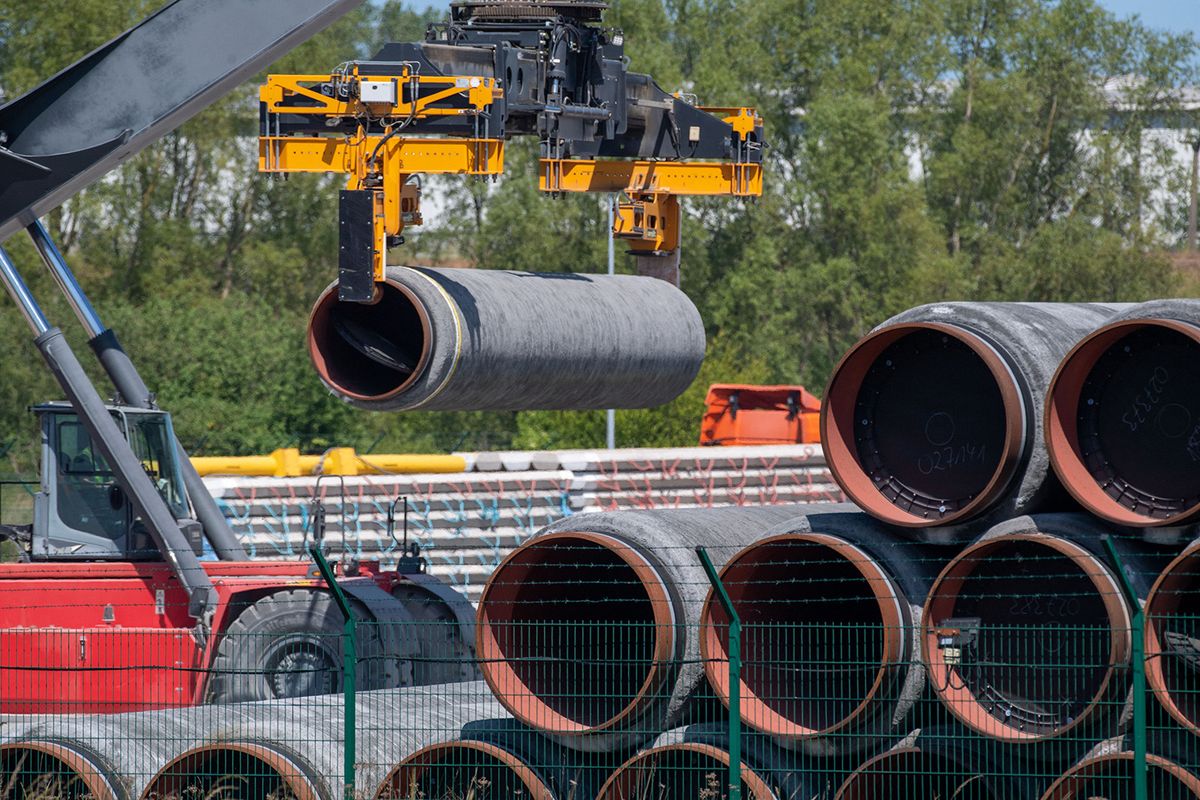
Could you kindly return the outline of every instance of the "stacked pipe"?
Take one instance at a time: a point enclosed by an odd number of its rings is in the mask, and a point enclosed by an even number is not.
[[[1200,470],[1186,470],[1193,408],[1194,337],[1105,338],[1094,331],[1179,329],[1140,321],[1147,314],[1193,324],[1177,305],[1133,308],[1091,304],[940,304],[911,310],[883,325],[847,353],[831,380],[822,421],[826,454],[836,479],[859,507],[796,508],[796,517],[763,526],[761,519],[610,514],[558,522],[510,555],[494,573],[482,596],[477,628],[487,683],[513,715],[569,746],[584,750],[631,751],[600,796],[704,796],[707,778],[729,766],[728,742],[656,734],[696,713],[696,679],[687,654],[695,646],[715,699],[730,704],[728,617],[713,591],[697,603],[699,576],[668,560],[702,542],[716,553],[721,583],[742,620],[740,717],[759,747],[745,757],[740,779],[745,797],[789,797],[777,776],[779,762],[804,763],[810,778],[858,764],[805,796],[1005,798],[1115,796],[1102,786],[1124,786],[1127,751],[1083,758],[1088,746],[1128,728],[1134,601],[1150,610],[1149,651],[1169,655],[1149,677],[1173,718],[1196,733],[1194,630],[1181,610],[1193,608],[1200,549],[1180,553],[1174,533],[1143,535],[1122,525],[1165,526],[1191,520],[1192,485]],[[1154,494],[1171,502],[1127,506],[1140,517],[1078,513],[1081,492],[1059,462],[1062,408],[1073,408],[1100,440],[1073,447],[1086,456],[1129,445],[1104,439],[1105,412],[1088,418],[1087,399],[1112,407],[1112,395],[1055,395],[1092,339],[1139,355],[1123,367],[1151,388],[1130,401],[1145,416],[1152,410],[1167,468],[1148,469],[1149,459],[1120,460],[1087,473],[1096,482],[1118,475],[1120,497]],[[1192,765],[1155,753],[1150,760],[1165,797],[1200,797]],[[1109,353],[1086,386],[1127,381]],[[945,709],[955,728],[927,731],[931,702]],[[1019,765],[1020,777],[986,761],[987,751]],[[664,633],[696,627],[696,644]],[[1109,538],[1125,574],[1112,563],[1103,539]]]
[[[45,716],[6,719],[0,739],[0,768],[4,769],[3,797],[90,798],[97,800],[131,800],[135,798],[202,797],[253,800],[269,797],[299,800],[332,800],[343,796],[343,699],[334,696],[94,716]],[[510,752],[527,745],[533,734],[516,725],[477,682],[357,693],[355,707],[357,727],[355,796],[410,796],[385,794],[386,787],[413,781],[429,784],[437,750],[450,746],[491,757],[491,778],[527,788],[552,786],[555,790],[529,794],[547,800],[557,797],[559,774],[538,775]],[[473,735],[471,731],[483,723],[486,734]]]
[[[1177,302],[1130,307],[1048,304],[937,304],[908,311],[869,334],[839,363],[827,391],[822,426],[830,469],[856,504],[640,510],[577,514],[554,522],[504,556],[479,596],[476,649],[486,684],[367,694],[359,718],[381,720],[401,709],[396,723],[360,731],[360,793],[378,798],[472,796],[480,780],[505,792],[552,800],[723,797],[733,757],[722,710],[740,703],[741,794],[746,798],[1048,800],[1131,797],[1134,757],[1121,734],[1129,730],[1135,645],[1130,628],[1139,605],[1147,611],[1147,676],[1169,728],[1185,738],[1151,743],[1147,774],[1155,800],[1198,799],[1200,541],[1185,547],[1199,492],[1191,438],[1199,426],[1197,303]],[[240,723],[213,732],[186,712],[166,712],[189,748],[155,755],[170,777],[189,771],[221,740],[221,757],[252,776],[282,758],[299,782],[286,787],[295,797],[331,797],[341,769],[330,745],[279,747],[281,716],[258,706]],[[137,769],[138,748],[83,750],[67,724],[18,731],[27,759],[85,760],[112,793],[171,792],[176,783],[124,788],[114,773]],[[409,271],[453,300],[449,312],[408,272],[391,284],[405,301],[383,315],[464,319],[464,288],[428,271]],[[343,320],[330,308],[320,324],[363,359],[402,363],[403,347],[364,333],[373,312]],[[454,720],[431,733],[413,691],[452,698],[455,692],[491,692],[496,702],[439,703]],[[113,721],[109,740],[143,740],[164,718],[143,714],[137,722]],[[405,405],[424,379],[412,378],[361,402]],[[729,602],[741,621],[741,675],[732,679]],[[331,741],[340,734],[332,703],[310,721]],[[463,352],[497,354],[482,327]],[[711,557],[719,592],[699,562],[698,547]],[[424,363],[440,364],[432,340]],[[492,737],[497,724],[518,738]],[[594,765],[586,781],[574,765]]]

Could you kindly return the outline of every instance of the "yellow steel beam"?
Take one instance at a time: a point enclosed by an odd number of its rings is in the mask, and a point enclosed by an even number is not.
[[[351,185],[376,171],[367,163],[373,154],[382,161],[378,171],[385,175],[391,172],[404,173],[491,175],[503,173],[504,142],[498,139],[450,138],[440,139],[410,138],[399,136],[388,139],[376,154],[375,148],[384,137],[371,136],[355,139],[328,137],[267,136],[259,138],[259,170],[265,172],[342,172],[351,176]]]
[[[726,195],[744,197],[761,195],[763,186],[761,163],[634,161],[602,160],[542,159],[540,169],[540,189],[547,192],[624,192],[631,195]]]

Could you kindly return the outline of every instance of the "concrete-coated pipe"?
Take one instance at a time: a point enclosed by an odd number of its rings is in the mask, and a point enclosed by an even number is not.
[[[315,770],[301,758],[277,745],[259,742],[222,742],[197,746],[181,754],[162,767],[150,780],[141,796],[143,800],[159,800],[163,798],[220,798],[224,800],[261,800],[268,797],[277,800],[336,800],[337,795],[331,796],[321,790],[322,782]]]
[[[1046,440],[1056,473],[1069,491],[1087,510],[1114,523],[1141,527],[1178,525],[1200,521],[1200,300],[1164,300],[1141,304],[1121,313],[1076,345],[1060,364],[1047,397]]]
[[[1131,654],[1131,615],[1116,574],[1106,564],[1100,536],[1113,531],[1085,515],[1048,514],[1017,518],[994,527],[945,566],[931,590],[922,615],[923,652],[934,691],[953,716],[975,732],[1009,743],[1027,744],[1093,735],[1114,735],[1127,693],[1126,670]],[[1129,540],[1115,538],[1139,596],[1144,597],[1147,588],[1143,575],[1156,573],[1158,566],[1136,551]]]
[[[700,315],[685,294],[663,281],[633,276],[533,273],[493,270],[390,267],[375,304],[339,303],[335,283],[316,301],[308,325],[308,350],[320,378],[335,395],[366,410],[498,410],[640,408],[666,404],[685,390],[696,376],[705,352],[705,335]]]
[[[1043,400],[1052,374],[1070,347],[1113,315],[1121,307],[1098,304],[942,303],[916,307],[886,321],[858,343],[840,361],[827,388],[821,421],[822,441],[832,474],[848,496],[865,510],[884,521],[911,528],[958,524],[986,514],[999,518],[1041,510],[1057,489],[1042,440]]]
[[[918,630],[921,608],[933,580],[951,553],[908,543],[882,523],[856,509],[808,514],[767,531],[763,538],[731,557],[721,573],[722,581],[742,621],[740,707],[744,724],[773,737],[778,743],[819,756],[854,750],[897,730],[926,686]],[[728,618],[714,593],[709,593],[703,612],[700,648],[709,683],[724,704],[729,705]]]
[[[0,745],[0,798],[45,798],[52,800],[71,798],[88,798],[92,800],[128,800],[127,787],[99,755],[79,743],[63,740],[42,739],[7,742]]]
[[[123,790],[126,797],[166,797],[170,794],[154,794],[155,786],[178,788],[185,778],[202,774],[201,761],[218,770],[224,762],[234,771],[245,765],[260,782],[249,784],[258,787],[271,782],[300,797],[340,798],[343,794],[344,703],[339,695],[104,715],[39,715],[26,720],[10,716],[0,731],[7,745],[26,740],[78,743],[97,755]],[[429,744],[457,739],[467,724],[507,716],[502,706],[493,699],[482,681],[361,692],[356,695],[356,794],[370,797],[392,766]]]
[[[589,751],[613,751],[645,741],[680,721],[685,704],[703,680],[696,630],[709,585],[694,549],[705,545],[717,566],[767,528],[803,513],[805,506],[764,506],[679,510],[629,511],[579,515],[559,521],[510,554],[493,572],[481,595],[476,628],[478,657],[486,681],[513,716],[569,747]]]
[[[1130,800],[1135,796],[1134,781],[1134,754],[1130,752],[1106,754],[1086,759],[1070,769],[1053,783],[1043,796],[1041,800]],[[1148,797],[1154,800],[1197,800],[1200,796],[1200,778],[1174,761],[1156,754],[1147,753]]]
[[[1146,600],[1146,676],[1153,694],[1176,722],[1194,734],[1200,737],[1200,539],[1186,549],[1159,575]]]

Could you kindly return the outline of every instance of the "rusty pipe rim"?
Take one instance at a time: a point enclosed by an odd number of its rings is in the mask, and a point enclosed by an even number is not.
[[[1130,659],[1132,645],[1130,613],[1122,598],[1122,590],[1107,568],[1091,554],[1069,540],[1041,533],[1022,533],[975,543],[956,556],[941,572],[931,588],[922,615],[922,653],[934,691],[944,706],[962,723],[977,733],[1006,742],[1030,743],[1057,739],[1088,722],[1116,683],[1116,669]],[[991,714],[973,689],[947,662],[939,645],[939,621],[955,616],[955,606],[964,584],[987,552],[1016,542],[1032,542],[1068,559],[1090,581],[1102,603],[1109,631],[1107,667],[1084,712],[1065,725],[1045,734],[1024,731],[1002,722]]]
[[[942,767],[946,765],[965,766],[957,757],[946,753],[925,750],[918,746],[903,746],[875,755],[856,768],[843,782],[834,796],[834,800],[858,800],[863,797],[873,800],[870,787],[859,787],[859,783],[881,775],[902,781],[915,775],[924,775],[935,777],[945,774]],[[917,771],[902,762],[907,759],[928,759],[931,763]],[[965,779],[958,787],[952,797],[957,797],[963,786],[979,777]],[[902,763],[895,767],[887,767],[886,762],[898,760]]]
[[[0,744],[0,760],[7,756],[18,758],[33,753],[52,759],[62,765],[62,774],[72,776],[83,783],[89,796],[95,800],[120,800],[125,796],[93,756],[86,755],[75,748],[56,741],[28,740],[8,742]],[[6,785],[11,775],[0,775],[0,786]]]
[[[175,757],[156,773],[147,785],[141,796],[141,800],[155,800],[175,794],[182,796],[187,787],[183,784],[200,774],[200,769],[210,759],[232,754],[249,757],[273,772],[296,800],[327,800],[317,786],[317,782],[311,770],[298,759],[286,754],[276,747],[248,742],[222,742],[197,746]]]
[[[1147,681],[1154,695],[1174,720],[1195,735],[1200,736],[1200,719],[1186,713],[1179,703],[1168,678],[1165,662],[1168,657],[1161,630],[1168,615],[1178,612],[1179,602],[1178,595],[1190,585],[1194,594],[1200,600],[1200,539],[1187,548],[1163,570],[1150,590],[1145,604],[1146,620],[1145,639],[1146,671]]]
[[[1072,784],[1076,781],[1105,776],[1105,770],[1115,762],[1132,761],[1134,757],[1132,751],[1108,754],[1087,759],[1074,766],[1056,780],[1044,794],[1040,800],[1088,800],[1077,793]],[[1146,757],[1148,766],[1161,770],[1169,775],[1196,797],[1200,799],[1200,779],[1176,763],[1159,755],[1148,753]]]
[[[894,665],[908,658],[907,647],[905,602],[899,590],[877,562],[858,547],[841,538],[819,533],[789,533],[769,537],[744,548],[731,558],[721,572],[722,581],[735,604],[745,598],[746,583],[728,580],[731,573],[761,552],[779,544],[810,543],[827,548],[852,565],[867,582],[878,609],[883,628],[880,663],[868,693],[848,715],[830,726],[814,728],[800,724],[772,708],[768,698],[763,698],[742,678],[739,684],[740,699],[743,721],[755,729],[781,739],[799,741],[833,734],[851,726],[868,712]],[[708,681],[723,704],[728,708],[730,692],[727,645],[712,617],[719,607],[714,590],[710,589],[702,607],[701,620],[700,651]]]
[[[1024,453],[1029,425],[1022,390],[1012,369],[997,349],[981,337],[966,329],[945,323],[913,322],[893,325],[867,335],[845,354],[834,370],[826,391],[820,419],[821,438],[828,466],[836,481],[853,501],[870,514],[890,524],[911,528],[953,524],[970,519],[982,513],[1004,493],[1013,479]],[[858,412],[859,396],[879,358],[890,348],[908,337],[927,332],[939,334],[968,349],[994,380],[1002,409],[1003,424],[1000,453],[988,480],[978,491],[957,499],[961,504],[956,510],[937,503],[938,499],[913,489],[910,497],[891,499],[878,487],[891,484],[893,476],[885,464],[872,476],[860,461],[856,430],[865,422]],[[943,434],[932,436],[926,431],[930,443],[941,442]],[[914,511],[921,502],[928,506],[920,513]],[[952,462],[956,447],[950,447]]]
[[[501,766],[514,774],[533,800],[554,800],[554,794],[531,767],[508,750],[489,743],[472,741],[454,741],[427,746],[404,759],[389,772],[373,796],[376,800],[384,800],[414,796],[422,775],[427,771],[439,768],[449,759],[451,764],[460,763],[464,758],[454,754],[466,751],[493,759]]]
[[[717,770],[722,771],[719,777],[723,784],[730,764],[730,756],[726,750],[707,744],[686,742],[658,746],[643,751],[629,758],[610,776],[601,789],[596,800],[627,800],[644,796],[628,791],[638,785],[639,777],[657,768],[657,760],[672,753],[686,753],[712,759]],[[749,791],[749,798],[756,800],[775,800],[776,796],[762,777],[747,765],[744,759],[741,765],[741,782]]]
[[[347,388],[343,382],[333,378],[339,368],[327,355],[320,343],[327,340],[336,340],[338,334],[332,330],[332,312],[339,304],[336,284],[329,287],[318,297],[311,310],[306,330],[306,344],[310,359],[321,380],[329,386],[334,387],[339,395],[359,401],[384,401],[400,396],[420,379],[425,372],[431,358],[433,337],[432,325],[429,312],[424,302],[408,287],[392,278],[388,277],[383,284],[377,284],[377,297],[370,304],[352,304],[366,307],[377,306],[389,299],[388,292],[397,292],[400,298],[390,298],[406,301],[419,322],[422,337],[420,354],[416,365],[411,374],[397,385],[383,392],[368,393]],[[388,369],[380,365],[375,365],[376,371]]]
[[[1110,495],[1088,464],[1079,429],[1079,409],[1085,386],[1100,360],[1124,338],[1143,331],[1166,331],[1181,335],[1200,347],[1200,327],[1170,319],[1140,319],[1117,322],[1101,327],[1080,341],[1061,362],[1051,382],[1046,400],[1045,438],[1052,465],[1060,480],[1075,499],[1091,513],[1116,524],[1139,527],[1172,526],[1200,520],[1200,499],[1176,512],[1158,516],[1140,511],[1136,496],[1130,498],[1136,507],[1130,508]],[[1106,478],[1110,484],[1121,476],[1113,475]]]
[[[476,628],[476,647],[483,676],[495,696],[513,716],[534,728],[559,734],[579,736],[612,730],[641,712],[648,698],[665,681],[674,662],[677,621],[675,607],[665,581],[654,565],[631,545],[615,537],[591,531],[567,531],[540,536],[510,553],[490,575],[480,597]],[[569,549],[581,543],[597,547],[619,559],[636,577],[651,609],[654,643],[646,676],[627,704],[617,713],[598,724],[587,724],[571,718],[553,708],[536,695],[505,653],[493,626],[513,625],[513,620],[495,619],[489,605],[499,594],[503,603],[517,605],[511,593],[524,581],[513,579],[508,573],[522,574],[539,562],[522,563],[538,550],[563,546]]]

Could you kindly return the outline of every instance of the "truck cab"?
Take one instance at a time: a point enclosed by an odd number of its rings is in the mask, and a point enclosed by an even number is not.
[[[89,433],[71,406],[63,401],[36,405],[42,435],[40,485],[34,496],[33,520],[28,552],[31,560],[156,560],[162,557],[141,520],[137,517],[106,460],[94,446]],[[171,418],[166,412],[111,404],[108,410],[196,552],[202,552],[202,528],[192,517],[182,479]]]

